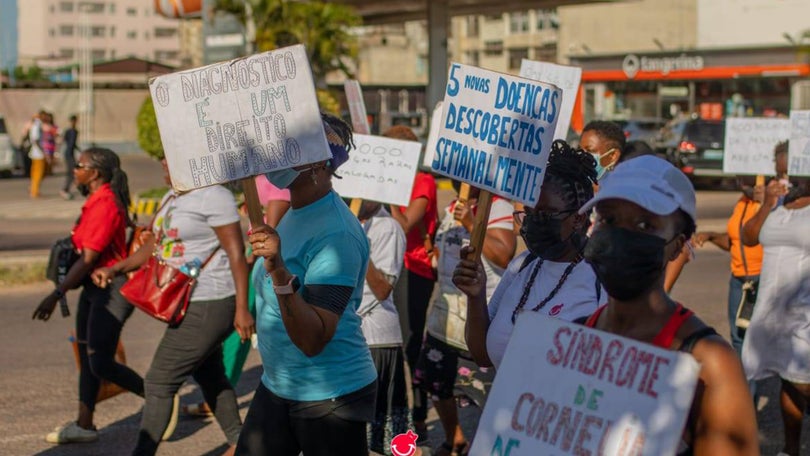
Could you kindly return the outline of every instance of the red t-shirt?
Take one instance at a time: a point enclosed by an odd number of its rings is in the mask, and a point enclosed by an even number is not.
[[[426,198],[428,202],[427,210],[422,221],[417,223],[407,234],[404,262],[406,269],[418,275],[432,280],[436,280],[430,259],[425,249],[424,242],[424,233],[428,234],[432,237],[436,233],[438,216],[437,207],[437,192],[435,179],[429,173],[419,172],[416,176],[410,200],[413,201],[418,198]],[[400,211],[404,213],[406,208],[400,206]]]
[[[81,217],[72,232],[72,239],[75,246],[80,252],[86,248],[102,253],[94,266],[99,267],[111,266],[126,257],[126,215],[119,206],[109,184],[104,184],[89,196],[82,208]]]

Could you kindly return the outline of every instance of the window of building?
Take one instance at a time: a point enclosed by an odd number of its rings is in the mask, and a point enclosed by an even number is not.
[[[104,26],[92,26],[90,35],[93,37],[104,37],[105,35],[106,30]]]
[[[74,34],[74,26],[72,25],[60,25],[59,30],[59,35],[62,36],[73,36]]]
[[[559,29],[559,19],[557,13],[555,9],[540,9],[536,11],[536,26],[538,30],[551,29]]]
[[[130,39],[136,39],[137,37],[137,31],[131,30],[127,32],[127,38]]]
[[[466,18],[467,30],[467,37],[478,37],[480,32],[479,21],[479,16],[469,16]]]
[[[542,46],[533,48],[534,53],[533,60],[544,62],[549,62],[553,63],[557,61],[557,49],[556,45],[552,43]]]
[[[149,40],[150,36],[150,34],[147,30],[145,33],[144,31],[144,38],[145,40]]]
[[[480,52],[478,51],[467,51],[465,52],[466,58],[466,62],[468,65],[475,66],[480,66]]]
[[[74,49],[60,49],[60,57],[68,59],[72,59],[74,57],[75,53]]]
[[[49,31],[49,36],[54,37],[55,35],[55,30],[52,28],[50,28]]]
[[[156,27],[154,30],[154,38],[162,38],[173,37],[177,35],[177,29],[172,27]]]
[[[126,10],[126,14],[129,16],[136,16],[137,14],[137,9],[135,8],[127,8]]]
[[[154,53],[154,59],[159,62],[163,61],[174,60],[179,57],[179,51],[166,51],[156,50]]]
[[[523,59],[528,59],[528,48],[514,48],[509,50],[509,69],[511,70],[520,69],[521,65]]]
[[[484,46],[484,54],[488,56],[500,55],[503,51],[503,40],[497,40],[495,41],[485,41]]]
[[[529,17],[527,12],[514,12],[510,14],[510,33],[524,33],[529,31]]]
[[[115,37],[115,33],[116,29],[115,26],[110,26],[110,37]]]
[[[114,2],[110,2],[112,3],[109,3],[109,13],[111,14],[115,14],[116,10],[116,5]]]
[[[91,53],[91,58],[94,60],[102,60],[105,58],[106,52],[104,49],[93,49]]]
[[[105,8],[105,4],[101,2],[88,2],[86,1],[78,3],[78,10],[83,11],[89,13],[103,13]]]
[[[74,3],[72,2],[62,1],[64,2],[60,2],[60,11],[65,13],[69,13],[74,11]]]
[[[115,59],[116,57],[116,51],[115,49],[111,49],[110,53],[110,57],[111,59]]]
[[[50,13],[54,13],[55,11],[55,7],[54,5],[50,5],[49,10]]]
[[[485,16],[485,18],[488,21],[498,21],[503,19],[503,15],[501,14],[492,14]]]

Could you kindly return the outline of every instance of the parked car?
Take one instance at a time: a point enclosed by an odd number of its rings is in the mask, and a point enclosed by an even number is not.
[[[5,121],[3,117],[0,117],[0,176],[6,177],[10,177],[15,168],[16,164],[16,151],[7,132]]]
[[[659,150],[663,150],[674,164],[694,180],[716,180],[729,177],[723,173],[723,164],[725,129],[725,121],[717,120],[694,119],[676,123],[669,127],[668,132],[664,134],[658,144]]]
[[[642,141],[653,147],[656,139],[660,134],[661,129],[665,126],[666,122],[662,119],[656,118],[638,118],[634,119],[620,120],[613,121],[620,125],[625,134],[627,141]]]

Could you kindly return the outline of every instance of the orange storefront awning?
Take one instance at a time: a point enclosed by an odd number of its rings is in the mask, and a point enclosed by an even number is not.
[[[632,79],[622,70],[583,70],[582,83],[595,82],[600,82],[640,80],[689,80],[712,79],[730,79],[750,77],[801,77],[810,75],[810,64],[780,64],[778,65],[758,65],[711,67],[698,70],[686,70],[672,71],[665,74],[659,71],[648,71],[638,72]]]

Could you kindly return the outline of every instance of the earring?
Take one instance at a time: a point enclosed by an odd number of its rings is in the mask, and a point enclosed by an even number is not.
[[[313,182],[313,184],[317,186],[318,184],[317,180],[317,176],[314,167],[311,172],[311,178]]]

